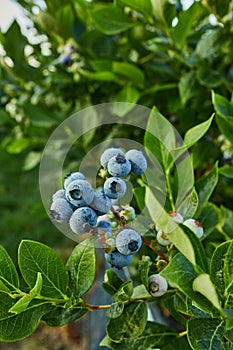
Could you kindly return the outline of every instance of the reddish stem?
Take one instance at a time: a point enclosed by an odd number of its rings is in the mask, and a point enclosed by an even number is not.
[[[142,235],[142,242],[151,249],[158,255],[159,255],[161,259],[165,260],[166,262],[170,262],[169,261],[165,254],[160,250],[155,248],[151,242],[144,237]]]

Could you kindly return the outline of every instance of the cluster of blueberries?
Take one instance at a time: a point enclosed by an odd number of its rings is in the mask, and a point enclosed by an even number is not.
[[[105,259],[112,267],[121,268],[129,265],[132,259],[132,255],[138,252],[142,244],[141,236],[127,224],[135,218],[134,208],[129,206],[114,206],[114,201],[123,197],[127,188],[126,182],[123,178],[130,174],[139,175],[143,174],[147,168],[147,161],[144,155],[141,151],[133,149],[124,154],[122,150],[118,148],[107,148],[101,156],[100,161],[101,166],[107,171],[108,176],[100,190],[95,191],[84,175],[80,172],[71,173],[65,177],[63,189],[58,190],[52,197],[52,203],[50,209],[50,215],[53,220],[61,223],[68,222],[72,231],[77,234],[83,234],[89,232],[97,234],[103,243],[104,241]],[[120,226],[113,220],[111,222],[111,215],[116,217],[125,223]]]
[[[53,220],[61,223],[68,222],[72,231],[77,234],[91,233],[98,236],[103,246],[106,261],[111,267],[120,269],[131,264],[133,254],[137,253],[141,247],[142,243],[141,235],[130,226],[130,222],[135,219],[135,210],[131,205],[120,206],[117,200],[123,197],[127,189],[126,180],[130,174],[139,175],[143,174],[147,168],[147,161],[143,153],[138,150],[130,150],[124,154],[122,150],[118,148],[107,148],[100,157],[100,162],[105,180],[102,188],[95,191],[91,185],[86,179],[84,174],[80,172],[71,173],[64,178],[64,187],[52,195],[52,203],[50,209],[50,215]],[[181,214],[176,211],[170,211],[169,214],[175,222],[182,224],[190,228],[199,239],[203,236],[203,227],[198,221],[191,219],[184,220]],[[160,296],[164,294],[168,287],[166,280],[158,274],[154,274],[149,277],[148,288],[152,296]],[[171,242],[165,232],[156,225],[157,237],[158,243],[162,246],[170,246]]]

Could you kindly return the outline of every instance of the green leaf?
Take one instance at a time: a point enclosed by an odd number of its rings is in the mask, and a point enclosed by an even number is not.
[[[113,341],[118,343],[125,339],[134,339],[140,336],[144,330],[146,326],[147,320],[147,307],[145,302],[133,302],[125,307],[123,312],[118,318],[110,320],[107,326],[107,334],[109,338]]]
[[[21,297],[9,310],[10,313],[19,314],[27,309],[28,306],[31,301],[31,299],[29,295],[25,295]]]
[[[96,265],[95,249],[96,237],[91,237],[80,243],[75,247],[68,260],[67,264],[70,277],[70,286],[74,293],[76,298],[84,294],[90,289],[94,281],[95,275],[95,263]]]
[[[210,7],[214,14],[216,14],[221,17],[222,17],[227,14],[229,10],[230,0],[207,0],[207,3]]]
[[[233,142],[233,117],[225,117],[218,115],[217,114],[216,119],[217,123],[220,130],[222,134],[226,136],[226,138],[228,138],[230,142]]]
[[[188,322],[188,339],[191,346],[193,350],[218,350],[222,349],[222,338],[225,332],[224,321],[217,319],[190,319]]]
[[[142,283],[146,286],[146,289],[148,286],[148,276],[152,262],[150,261],[144,260],[140,260],[138,263],[138,274]]]
[[[38,165],[41,159],[41,152],[37,152],[31,151],[33,152],[29,152],[24,160],[23,166],[22,169],[26,171],[33,169],[34,167]]]
[[[25,114],[32,124],[39,127],[46,127],[44,128],[50,127],[57,124],[59,121],[59,117],[60,117],[58,113],[54,111],[51,111],[51,109],[43,107],[38,104],[34,105],[24,103],[23,107]]]
[[[225,165],[219,168],[219,174],[228,178],[233,179],[233,167],[231,166]]]
[[[186,147],[188,148],[192,146],[193,145],[205,135],[211,124],[214,117],[214,113],[208,120],[204,122],[193,127],[187,131],[184,137],[184,142]]]
[[[134,287],[132,297],[130,298],[135,299],[146,299],[151,298],[151,296],[146,287],[144,284],[140,284],[142,285],[136,285],[138,286]]]
[[[233,242],[232,240],[228,247],[227,251],[224,257],[223,277],[224,279],[225,286],[226,292],[233,292],[233,288],[232,284],[233,278]],[[229,290],[229,287],[231,287],[231,290]]]
[[[215,53],[220,49],[223,44],[223,37],[222,33],[223,29],[218,26],[211,30],[205,31],[201,38],[197,43],[195,52],[199,57],[203,59],[207,59],[211,60],[211,58],[213,58]]]
[[[224,242],[217,247],[214,252],[210,263],[210,273],[211,279],[215,285],[220,296],[223,296],[225,291],[225,285],[223,275],[223,271],[225,260],[225,256],[229,247],[231,243],[229,241],[225,242]]]
[[[122,117],[127,114],[130,110],[134,108],[136,106],[133,104],[137,103],[138,99],[139,99],[140,95],[137,89],[136,89],[129,84],[124,88],[116,95],[114,99],[113,112],[120,117]],[[115,103],[117,102],[125,102],[123,103]]]
[[[133,284],[131,280],[129,281],[127,281],[122,284],[119,289],[114,295],[114,300],[126,301],[129,300],[133,293]]]
[[[64,325],[75,321],[80,318],[89,311],[87,310],[89,309],[82,307],[71,307],[66,309],[66,308],[59,306],[55,306],[48,312],[42,318],[45,323],[49,326],[55,327],[59,327]]]
[[[197,306],[191,299],[181,293],[177,293],[174,297],[174,303],[176,311],[189,316],[199,318],[212,318],[212,315],[206,312],[205,312],[199,308]]]
[[[112,67],[113,73],[117,75],[119,75],[120,78],[127,81],[128,82],[132,82],[135,86],[139,87],[143,87],[144,83],[144,74],[142,70],[135,65],[125,62],[120,62],[114,61]]]
[[[212,102],[214,106],[215,110],[217,114],[216,119],[216,121],[221,132],[224,135],[232,142],[233,142],[233,106],[232,102],[230,102],[224,97],[214,92],[212,92]]]
[[[92,80],[103,81],[117,81],[117,76],[111,72],[107,71],[95,72],[93,72],[82,70],[80,72],[83,76]]]
[[[3,45],[4,43],[4,48],[7,53],[12,59],[16,59],[20,61],[24,61],[24,51],[25,47],[28,43],[26,37],[22,35],[20,27],[16,20],[14,20],[4,36],[4,40]]]
[[[196,191],[195,188],[193,188],[191,193],[186,198],[177,209],[178,212],[183,216],[184,220],[194,217],[195,214],[198,207],[198,196]]]
[[[210,278],[210,275],[206,274],[201,274],[194,280],[193,285],[193,289],[198,292],[205,296],[218,310],[221,310],[221,306],[218,297],[215,287]]]
[[[6,287],[7,285],[7,289],[10,288],[10,290],[14,290],[14,289],[19,287],[19,280],[16,268],[9,255],[3,246],[0,245],[0,281],[4,284],[1,286],[0,284],[0,290],[3,290],[4,286]]]
[[[37,273],[37,278],[35,284],[35,286],[31,289],[29,293],[31,299],[32,298],[33,298],[39,295],[40,295],[42,288],[43,281],[42,276],[40,272]]]
[[[196,93],[196,76],[195,72],[191,71],[182,76],[178,85],[178,88],[182,104],[185,105]]]
[[[110,308],[106,312],[106,316],[109,318],[114,319],[119,317],[122,313],[124,309],[124,303],[121,301],[115,301],[117,302],[113,302]]]
[[[222,225],[224,232],[226,232],[229,236],[229,237],[233,238],[232,226],[233,218],[233,211],[223,206],[220,207],[221,211],[222,221]]]
[[[202,209],[200,213],[197,218],[197,222],[198,221],[202,224],[204,231],[204,235],[201,239],[205,239],[217,226],[219,222],[220,212],[218,208],[218,207],[211,203],[207,202]]]
[[[31,288],[34,287],[38,277],[38,272],[40,272],[42,276],[43,280],[43,285],[41,291],[41,295],[51,298],[64,298],[64,294],[66,293],[68,282],[68,275],[65,267],[62,261],[52,249],[45,245],[41,243],[33,241],[27,240],[23,240],[20,244],[18,254],[19,266],[24,279]]]
[[[27,148],[31,145],[31,140],[29,138],[21,137],[21,138],[11,141],[6,147],[7,152],[9,152],[11,154],[18,154],[25,150]]]
[[[115,272],[116,271],[111,270],[107,270],[105,271],[104,280],[102,284],[105,291],[111,295],[114,295],[120,288],[124,282],[123,280],[119,278]]]
[[[167,26],[171,26],[172,24],[172,20],[174,19],[176,12],[176,10],[174,4],[173,5],[167,0],[152,0],[153,12],[153,13],[156,18],[156,20],[163,24],[165,29],[167,29]]]
[[[175,330],[160,324],[151,322],[147,322],[146,326],[144,330],[140,336],[134,339],[125,339],[118,343],[114,342],[107,336],[101,341],[100,346],[106,346],[114,350],[130,350],[141,349],[152,350],[158,347],[162,347],[176,339],[177,332]],[[182,347],[178,349],[183,349]]]
[[[15,302],[10,296],[5,293],[0,292],[0,304],[1,308],[0,315],[0,341],[16,341],[27,337],[35,331],[39,324],[41,318],[44,314],[50,310],[51,306],[49,303],[45,302],[43,303],[34,299],[30,303],[27,309],[19,314],[8,313],[8,310],[12,307]]]
[[[18,314],[26,310],[28,306],[33,298],[39,295],[42,288],[42,277],[40,272],[38,272],[37,277],[37,279],[35,285],[28,294],[27,294],[23,296],[10,308],[9,312],[13,313]]]
[[[59,27],[59,31],[62,37],[66,39],[68,39],[72,36],[73,32],[73,29],[75,18],[74,12],[73,8],[71,4],[67,4],[67,5],[59,7],[56,12],[55,15],[56,20],[57,24]]]
[[[186,350],[191,350],[191,348],[186,339],[182,337],[171,341],[172,342],[168,342],[165,346],[160,349],[162,350],[175,350],[179,349]]]
[[[186,38],[188,35],[193,25],[193,23],[200,13],[201,7],[200,3],[195,2],[189,9],[180,13],[178,17],[178,23],[175,27],[172,34],[178,47],[178,48],[182,49],[182,48],[185,43]]]
[[[160,273],[167,281],[177,288],[188,297],[202,310],[209,313],[213,313],[214,309],[211,303],[203,296],[193,290],[192,285],[194,281],[198,276],[198,275],[193,266],[181,253],[178,253],[169,263],[167,267]]]
[[[216,112],[218,116],[223,117],[233,117],[233,103],[228,101],[226,98],[212,91],[212,102],[214,106]],[[222,123],[219,123],[219,127],[221,124]]]
[[[152,5],[151,0],[142,0],[144,1],[138,0],[117,0],[116,2],[118,6],[124,5],[122,6],[125,6],[130,7],[135,10],[140,12],[149,17],[151,17],[153,8],[152,9]]]
[[[215,88],[222,84],[223,79],[222,79],[221,75],[218,71],[214,70],[207,66],[200,66],[197,72],[197,78],[201,85],[202,85],[210,89]]]
[[[90,12],[90,14],[98,30],[99,30],[103,33],[108,35],[117,34],[127,30],[134,26],[135,23],[122,11],[122,9],[115,7],[111,5],[105,5],[107,6],[102,6],[97,8]]]
[[[195,186],[198,194],[199,202],[198,210],[200,213],[200,210],[209,199],[211,196],[218,182],[218,164],[217,161],[209,173],[203,176],[197,181]]]
[[[175,132],[173,127],[167,119],[158,111],[156,107],[153,107],[148,120],[144,141],[145,146],[161,163],[166,168],[168,160],[169,151],[174,149],[176,145],[176,138]]]

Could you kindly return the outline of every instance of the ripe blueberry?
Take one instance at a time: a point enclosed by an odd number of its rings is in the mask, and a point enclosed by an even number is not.
[[[69,221],[70,227],[72,231],[78,234],[82,234],[83,233],[88,232],[96,225],[97,221],[97,216],[94,210],[88,207],[80,207],[74,211]]]
[[[134,150],[129,150],[125,155],[126,159],[127,159],[130,161],[131,165],[131,170],[135,175],[139,175],[145,172],[147,168],[147,161],[144,155],[141,151],[132,149]]]
[[[53,201],[50,208],[50,217],[54,220],[61,223],[66,222],[68,222],[70,218],[73,213],[73,209],[70,203],[65,200],[67,199],[58,198]]]
[[[57,191],[52,195],[52,201],[55,201],[57,199],[64,199],[66,200],[65,194],[65,190],[63,189],[61,189]]]
[[[94,197],[94,191],[91,185],[85,180],[74,180],[67,186],[66,191],[66,197],[69,202],[74,206],[76,207],[80,207],[88,205],[91,203]]]
[[[112,205],[110,198],[102,192],[96,192],[94,195],[94,197],[91,203],[89,204],[91,208],[92,208],[98,212],[98,214],[102,215],[107,213],[110,209]]]
[[[120,269],[123,267],[127,266],[131,263],[132,259],[132,255],[128,255],[128,256],[122,254],[118,251],[116,250],[114,251],[109,253],[105,253],[105,258],[108,264],[109,263],[114,269],[114,267]]]
[[[67,175],[66,176],[64,180],[64,189],[68,188],[67,187],[72,181],[77,180],[86,180],[85,175],[80,172],[72,172]]]
[[[166,293],[168,286],[166,279],[161,276],[158,274],[154,274],[150,276],[148,282],[149,286],[149,291],[151,295],[156,297],[164,295]]]
[[[122,229],[124,230],[120,231],[116,237],[116,246],[119,252],[124,255],[129,255],[134,254],[139,251],[140,247],[141,249],[142,241],[141,237],[135,230],[131,229]]]
[[[111,222],[104,220],[97,222],[97,227],[101,229],[103,231],[108,232],[112,232],[112,228],[110,223]]]
[[[115,156],[120,155],[124,156],[124,153],[118,148],[109,148],[105,150],[101,156],[100,161],[101,165],[105,168],[106,168],[110,159]]]
[[[119,177],[123,176],[127,176],[130,173],[131,169],[131,164],[128,159],[126,159],[124,155],[121,155],[119,154],[115,156],[109,159],[111,160],[108,161],[107,168],[109,173],[113,176]]]
[[[59,63],[65,67],[67,67],[71,65],[72,64],[72,60],[70,56],[66,54],[61,54],[58,59]]]
[[[107,179],[104,184],[104,192],[109,198],[116,199],[123,197],[126,191],[126,184],[121,178],[115,177],[111,177]]]

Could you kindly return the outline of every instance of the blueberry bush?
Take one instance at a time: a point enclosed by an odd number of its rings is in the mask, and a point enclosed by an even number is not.
[[[94,127],[75,142],[64,163],[64,175],[50,201],[50,217],[58,226],[67,223],[75,235],[86,238],[76,245],[66,261],[44,242],[24,238],[18,246],[18,263],[14,263],[3,243],[0,247],[0,340],[5,343],[28,337],[35,331],[41,321],[55,328],[73,322],[86,314],[105,310],[108,321],[105,336],[99,345],[111,349],[162,349],[224,350],[233,348],[233,313],[232,309],[233,243],[232,223],[233,219],[233,147],[233,131],[232,0],[211,0],[195,1],[188,8],[183,1],[154,0],[73,1],[49,0],[43,2],[19,0],[29,21],[27,35],[22,33],[16,20],[5,33],[1,33],[0,81],[0,115],[1,147],[4,152],[22,157],[22,172],[38,170],[44,148],[51,133],[72,114],[92,105],[114,102],[113,112],[120,122],[98,127],[99,113],[87,114],[83,123]],[[95,185],[79,169],[82,161],[91,149],[103,141],[118,137],[136,140],[144,146],[146,151],[110,146],[99,155],[98,185],[102,191],[94,190]],[[103,291],[109,294],[111,303],[93,305],[86,300],[86,294],[93,287],[100,255],[105,259],[105,273],[102,283]],[[133,112],[136,103],[151,110],[144,130],[123,124]],[[151,186],[155,158],[163,177],[156,176],[156,185]],[[120,203],[130,183],[133,196],[129,203]],[[162,322],[148,316],[154,307],[162,316]],[[54,158],[60,158],[60,143],[54,146]],[[179,131],[183,141],[174,133],[174,127]]]

